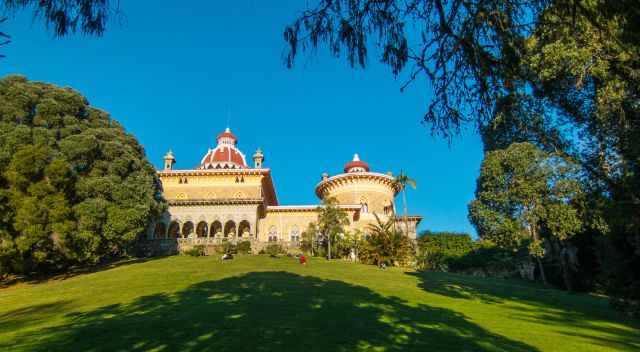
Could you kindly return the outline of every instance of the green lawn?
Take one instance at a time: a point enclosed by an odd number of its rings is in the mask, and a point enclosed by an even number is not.
[[[395,269],[383,271],[371,266],[313,260],[305,268],[289,258],[272,259],[264,256],[248,256],[224,263],[213,257],[197,258],[177,256],[151,260],[128,262],[97,272],[35,284],[22,284],[0,289],[0,350],[119,351],[201,351],[355,351],[563,351],[640,350],[640,324],[623,318],[609,309],[605,299],[579,294],[572,294],[515,281],[484,279],[441,273],[418,274]]]

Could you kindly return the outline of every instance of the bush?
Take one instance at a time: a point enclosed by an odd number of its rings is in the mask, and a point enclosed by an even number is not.
[[[194,246],[190,249],[184,252],[184,254],[195,257],[205,256],[205,246],[201,245],[197,245],[195,246]]]
[[[476,245],[468,234],[461,233],[435,232],[425,231],[421,236],[418,241],[419,254],[418,259],[418,264],[422,269],[429,270],[436,270],[447,271],[452,262],[468,254],[476,248]]]
[[[250,254],[251,252],[251,242],[249,241],[241,241],[243,242],[239,242],[236,247],[238,253],[245,254]]]
[[[238,250],[236,245],[230,242],[225,241],[221,244],[217,245],[214,246],[214,250],[216,254],[236,254]]]
[[[272,256],[276,256],[282,254],[286,254],[286,251],[281,245],[277,244],[270,244],[264,249],[264,253]]]

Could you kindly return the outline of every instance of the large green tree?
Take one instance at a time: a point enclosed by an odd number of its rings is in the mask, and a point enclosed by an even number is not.
[[[320,0],[311,3],[284,31],[284,38],[289,47],[285,62],[290,68],[300,54],[325,46],[335,57],[345,57],[353,67],[365,67],[372,54],[395,75],[406,79],[401,89],[420,78],[425,78],[432,91],[426,104],[424,119],[434,132],[448,137],[458,132],[463,124],[470,123],[478,127],[482,133],[486,150],[505,149],[513,142],[531,142],[544,150],[567,156],[579,164],[591,204],[586,207],[586,218],[603,218],[606,226],[596,226],[612,252],[602,258],[621,258],[618,273],[607,273],[634,294],[636,299],[640,298],[640,274],[628,268],[640,266],[640,142],[640,51],[640,10],[636,0]]]
[[[543,151],[530,143],[515,143],[506,149],[488,152],[482,164],[476,192],[476,199],[469,204],[469,216],[481,238],[490,240],[503,247],[517,249],[524,243],[528,243],[529,252],[537,261],[542,280],[547,282],[541,259],[545,256],[545,248],[549,246],[549,241],[558,241],[562,243],[582,229],[582,221],[576,203],[579,199],[581,187],[576,177],[576,169],[571,163],[562,158]]]
[[[29,273],[36,271],[57,270],[71,265],[93,263],[104,257],[122,255],[131,243],[148,228],[150,221],[164,210],[164,205],[154,167],[146,160],[143,149],[133,136],[126,133],[122,127],[105,112],[91,107],[84,97],[74,90],[28,80],[19,76],[10,76],[0,80],[0,272]]]
[[[318,209],[318,217],[316,225],[318,232],[322,237],[322,245],[325,246],[327,255],[330,260],[332,257],[332,252],[337,254],[340,250],[338,244],[341,243],[340,238],[345,235],[347,226],[350,224],[349,215],[345,210],[339,207],[339,204],[335,198],[328,198],[323,200],[322,205]]]

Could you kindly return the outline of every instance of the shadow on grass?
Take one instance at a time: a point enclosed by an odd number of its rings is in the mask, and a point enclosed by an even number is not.
[[[69,301],[60,301],[52,303],[42,304],[25,307],[17,309],[1,314],[0,315],[0,335],[25,328],[26,327],[37,324],[42,321],[45,321],[60,313],[62,311],[69,305]]]
[[[134,264],[139,264],[154,260],[165,258],[167,256],[155,256],[157,257],[137,258],[119,259],[95,265],[72,268],[63,273],[44,274],[32,276],[14,276],[0,281],[0,289],[7,288],[20,284],[38,284],[50,281],[64,280],[85,274],[94,273]]]
[[[107,306],[94,311],[71,315],[67,325],[39,331],[19,342],[29,350],[94,351],[135,351],[152,350],[175,351],[179,350],[200,351],[373,351],[377,350],[394,351],[536,351],[533,347],[492,333],[470,322],[462,315],[446,309],[430,307],[425,305],[411,306],[396,298],[383,297],[364,287],[283,272],[260,272],[214,281],[201,282],[175,294],[160,294],[142,297],[130,303]]]
[[[486,278],[457,274],[433,272],[406,273],[418,277],[420,281],[419,286],[426,291],[457,299],[477,300],[486,304],[509,305],[509,317],[538,324],[555,325],[562,329],[561,334],[583,338],[592,344],[610,348],[634,351],[640,350],[640,322],[623,316],[609,307],[608,298],[579,293],[570,293],[552,288],[545,288],[537,284],[523,281]],[[512,303],[522,303],[529,306],[515,305]],[[627,328],[617,327],[625,324]],[[611,325],[618,322],[618,326]]]

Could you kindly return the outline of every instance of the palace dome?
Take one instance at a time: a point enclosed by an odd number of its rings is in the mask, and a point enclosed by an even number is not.
[[[360,160],[358,154],[354,154],[353,160],[345,164],[344,171],[345,173],[362,172],[368,172],[370,171],[369,166],[366,162]]]
[[[198,169],[228,169],[247,168],[245,155],[236,147],[237,139],[228,127],[224,132],[220,133],[217,138],[218,145],[214,149],[210,149],[202,159]]]
[[[217,139],[218,141],[223,138],[228,138],[232,139],[237,142],[237,137],[232,133],[231,133],[229,128],[226,128],[224,132],[220,133],[217,137]]]

